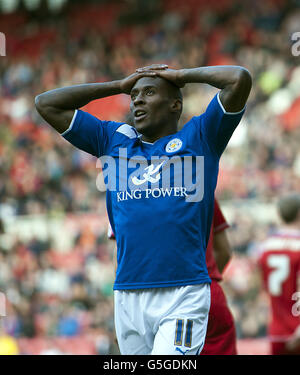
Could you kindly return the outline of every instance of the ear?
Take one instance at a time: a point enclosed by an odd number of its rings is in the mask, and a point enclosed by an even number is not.
[[[171,104],[171,112],[176,113],[174,112],[181,114],[182,110],[182,99],[181,101],[178,97],[178,99],[174,99]]]

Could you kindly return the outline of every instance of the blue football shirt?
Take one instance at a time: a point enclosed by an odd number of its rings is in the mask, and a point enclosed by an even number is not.
[[[217,182],[219,159],[244,112],[232,113],[226,112],[217,94],[212,100],[202,115],[194,117],[177,133],[160,138],[152,144],[143,141],[134,128],[128,124],[109,121],[102,121],[83,111],[76,110],[69,128],[61,135],[75,146],[101,159],[107,188],[106,199],[108,215],[117,243],[117,260],[118,264],[114,289],[132,289],[166,287],[190,285],[211,282],[207,270],[205,256],[213,214],[214,194]]]

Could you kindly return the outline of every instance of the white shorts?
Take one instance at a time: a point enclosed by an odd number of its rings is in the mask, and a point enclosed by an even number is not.
[[[178,287],[142,289],[134,290],[117,290],[114,292],[115,314],[115,328],[120,351],[122,355],[183,355],[187,354],[192,355],[199,354],[203,348],[206,334],[209,310],[210,306],[210,284],[200,284]]]

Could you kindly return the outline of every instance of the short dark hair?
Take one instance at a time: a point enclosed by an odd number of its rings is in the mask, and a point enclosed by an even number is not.
[[[168,91],[170,95],[171,96],[177,99],[183,100],[183,98],[182,93],[180,88],[171,82],[167,80],[164,81],[167,82]]]
[[[297,220],[298,215],[300,210],[300,194],[296,193],[291,193],[281,198],[278,203],[278,210],[280,215],[282,219],[285,223],[291,223]]]
[[[175,99],[179,99],[181,102],[182,104],[183,100],[183,96],[180,88],[171,82],[167,80],[163,80],[167,83],[167,88],[169,96]],[[182,111],[182,106],[181,109],[180,113],[178,113],[178,119],[180,118]]]
[[[173,96],[178,99],[183,100],[183,98],[182,94],[181,89],[172,83],[170,81],[170,85],[172,89]]]

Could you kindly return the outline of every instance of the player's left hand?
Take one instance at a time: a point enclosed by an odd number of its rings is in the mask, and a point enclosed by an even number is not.
[[[144,71],[155,71],[156,75],[160,77],[168,80],[180,88],[184,87],[185,83],[183,79],[183,71],[180,69],[169,69],[167,65],[159,64],[155,64],[141,68],[139,68],[136,70],[138,73],[142,73]]]

